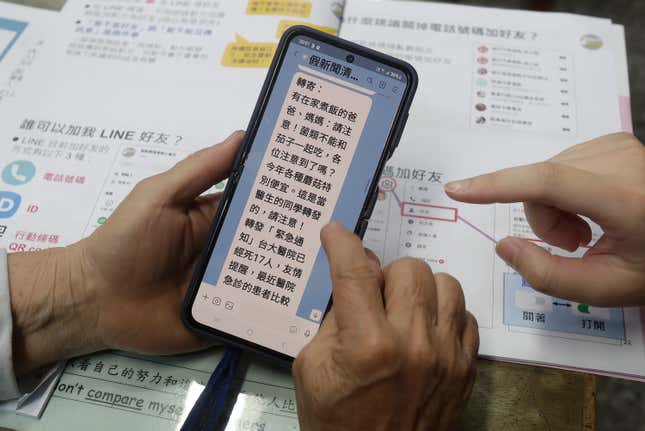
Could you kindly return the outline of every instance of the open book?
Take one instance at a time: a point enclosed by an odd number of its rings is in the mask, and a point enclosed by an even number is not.
[[[35,165],[35,176],[20,186],[3,183],[2,189],[21,194],[22,206],[14,216],[0,219],[0,246],[14,252],[69,244],[89,234],[105,221],[138,180],[168,168],[192,151],[221,140],[235,128],[245,128],[280,35],[289,25],[306,24],[408,60],[419,70],[420,84],[404,135],[380,182],[381,193],[364,241],[386,263],[402,255],[421,257],[436,271],[449,272],[461,281],[468,307],[479,320],[482,356],[638,378],[645,376],[645,346],[640,310],[633,308],[602,309],[549,297],[537,292],[494,254],[495,241],[511,235],[534,238],[520,205],[473,206],[453,202],[443,193],[443,183],[508,166],[541,161],[572,145],[600,135],[630,129],[629,96],[623,29],[608,20],[574,15],[466,7],[432,3],[355,0],[190,0],[182,3],[165,0],[68,0],[59,12],[0,3],[0,156],[3,166],[19,159]],[[213,367],[219,352],[179,358],[152,359],[108,352],[69,362],[44,416],[61,422],[71,405],[94,416],[81,423],[96,428],[114,407],[90,398],[89,389],[131,394],[146,399],[144,410],[127,413],[128,424],[173,429],[183,416],[180,409],[163,408],[196,395],[182,381],[203,383]],[[286,426],[296,423],[291,377],[254,363],[249,369],[243,388],[260,419]],[[253,392],[278,401],[253,403]],[[137,379],[136,369],[145,370],[147,378]]]

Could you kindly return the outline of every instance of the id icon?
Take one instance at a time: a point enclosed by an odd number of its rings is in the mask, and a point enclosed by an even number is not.
[[[21,201],[21,196],[17,193],[6,191],[0,191],[0,219],[5,218],[9,218],[13,216],[17,211],[20,205]]]

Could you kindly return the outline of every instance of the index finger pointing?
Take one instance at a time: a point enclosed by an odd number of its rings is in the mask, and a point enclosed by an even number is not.
[[[359,238],[337,222],[332,221],[321,230],[321,240],[329,261],[330,272],[333,288],[334,312],[339,329],[357,327],[367,330],[374,327],[378,319],[383,319],[385,315],[380,283],[380,278],[371,264]]]
[[[573,214],[580,214],[588,216],[604,227],[612,228],[625,223],[623,215],[633,199],[615,184],[590,172],[550,161],[535,164],[505,169],[465,180],[448,183],[445,187],[446,193],[455,200],[472,203],[536,202],[552,206]]]

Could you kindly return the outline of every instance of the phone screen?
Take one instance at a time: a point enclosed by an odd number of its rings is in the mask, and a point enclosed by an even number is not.
[[[201,324],[259,346],[295,357],[317,331],[331,296],[331,283],[328,264],[319,236],[321,228],[333,218],[353,231],[369,192],[394,122],[407,89],[408,79],[403,71],[304,35],[295,35],[287,46],[233,195],[191,310],[193,319]]]

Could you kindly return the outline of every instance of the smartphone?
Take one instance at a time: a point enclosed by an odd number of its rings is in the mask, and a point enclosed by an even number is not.
[[[378,195],[378,181],[383,168],[399,141],[417,85],[417,74],[411,65],[395,58],[304,26],[295,26],[283,34],[228,181],[205,248],[196,269],[184,301],[182,316],[187,327],[203,335],[257,351],[279,360],[290,362],[316,333],[330,305],[332,288],[327,259],[319,238],[321,228],[333,218],[362,237]]]

